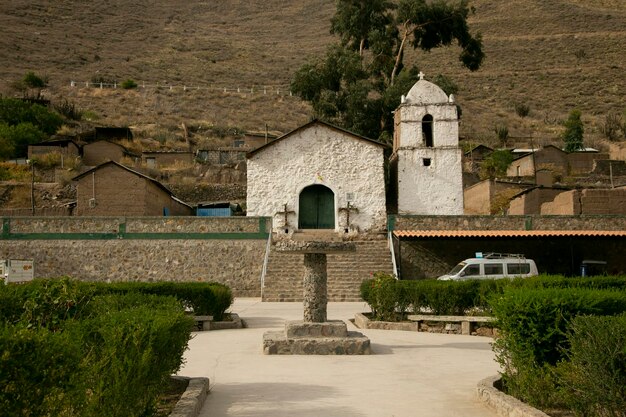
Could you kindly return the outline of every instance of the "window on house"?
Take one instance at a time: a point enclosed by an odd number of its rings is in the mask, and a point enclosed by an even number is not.
[[[243,147],[245,145],[245,141],[243,140],[234,140],[233,145],[235,147]]]
[[[433,116],[428,114],[423,117],[422,122],[422,134],[425,147],[434,147],[433,134]]]
[[[423,166],[427,167],[431,166],[431,158],[423,158]]]

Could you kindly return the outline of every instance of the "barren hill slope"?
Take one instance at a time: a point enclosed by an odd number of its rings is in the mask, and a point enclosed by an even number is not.
[[[329,20],[334,12],[334,0],[265,0],[261,3],[236,0],[191,1],[187,0],[106,0],[88,3],[76,0],[15,0],[0,2],[0,93],[13,94],[9,85],[29,70],[50,76],[49,97],[73,100],[101,124],[157,125],[169,130],[184,122],[262,130],[267,122],[270,130],[285,132],[309,120],[310,108],[287,92],[292,73],[311,56],[321,55],[333,38],[329,33]],[[581,108],[589,137],[599,137],[598,129],[608,111],[621,112],[625,109],[626,73],[626,3],[621,0],[475,0],[476,12],[470,22],[472,30],[483,32],[487,60],[483,68],[473,74],[461,68],[455,48],[408,54],[408,60],[416,60],[427,76],[441,73],[451,77],[461,87],[456,99],[463,108],[462,133],[476,141],[493,139],[494,124],[506,124],[513,136],[533,136],[539,141],[554,137],[567,113],[574,107]],[[136,90],[84,87],[91,80],[120,80],[133,79],[140,85]],[[515,104],[530,105],[530,115],[523,119],[515,114]]]

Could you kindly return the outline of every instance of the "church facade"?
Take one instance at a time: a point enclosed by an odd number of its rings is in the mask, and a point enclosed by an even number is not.
[[[327,229],[342,233],[386,232],[386,197],[384,151],[387,145],[355,134],[318,120],[305,125],[247,154],[247,215],[252,216],[265,216],[273,218],[273,232],[287,235],[303,229]],[[463,215],[462,153],[458,143],[458,114],[456,104],[438,86],[423,79],[422,73],[421,79],[414,85],[395,112],[393,153],[390,160],[390,195],[394,213],[412,215]]]
[[[252,216],[267,216],[273,218],[273,232],[290,235],[294,231],[306,229],[327,229],[343,233],[368,232],[384,232],[386,228],[386,207],[384,177],[384,153],[385,145],[317,120],[309,123],[247,154],[247,215]]]

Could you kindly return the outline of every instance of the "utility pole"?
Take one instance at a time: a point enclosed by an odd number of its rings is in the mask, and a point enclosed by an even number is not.
[[[34,166],[35,164],[33,160],[30,160],[31,170],[31,204],[32,216],[35,216],[35,202],[34,183],[35,173]]]

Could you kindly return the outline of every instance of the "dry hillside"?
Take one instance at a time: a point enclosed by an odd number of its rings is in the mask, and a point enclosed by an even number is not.
[[[188,125],[234,126],[261,131],[266,123],[271,131],[286,132],[311,118],[308,106],[286,92],[293,71],[309,58],[320,54],[333,39],[329,32],[329,20],[334,12],[334,0],[195,1],[185,0],[103,0],[97,3],[74,0],[13,0],[0,2],[0,92],[12,95],[10,84],[30,70],[49,76],[50,86],[46,94],[53,99],[67,98],[77,103],[91,119],[102,124],[128,124],[140,128],[149,126],[172,131],[184,122]],[[483,68],[473,74],[461,68],[455,48],[410,54],[406,59],[416,61],[427,76],[442,73],[454,79],[461,89],[456,98],[463,108],[462,133],[473,141],[493,141],[495,124],[507,125],[512,136],[533,136],[539,143],[555,137],[560,128],[559,123],[573,107],[581,108],[587,129],[587,136],[592,146],[600,136],[599,127],[608,112],[624,112],[626,84],[626,3],[622,0],[473,0],[477,12],[470,21],[472,29],[483,33],[487,60]],[[141,86],[136,90],[85,88],[84,83],[96,79],[123,81],[132,78]],[[514,111],[516,103],[530,106],[530,116],[521,119]]]

